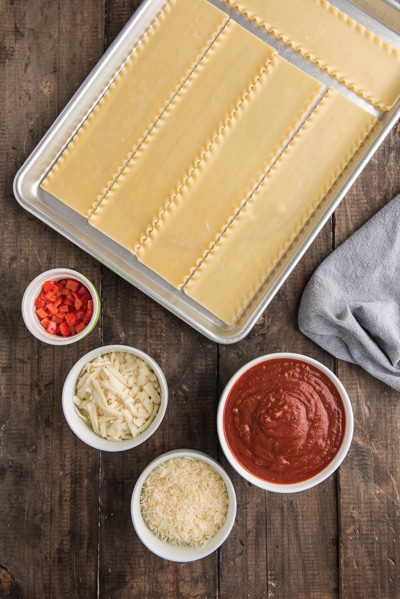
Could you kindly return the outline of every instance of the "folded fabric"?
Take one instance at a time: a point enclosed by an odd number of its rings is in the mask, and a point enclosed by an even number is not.
[[[298,317],[300,331],[337,358],[357,364],[379,380],[400,392],[400,193],[326,258],[316,270],[309,281],[302,295]]]

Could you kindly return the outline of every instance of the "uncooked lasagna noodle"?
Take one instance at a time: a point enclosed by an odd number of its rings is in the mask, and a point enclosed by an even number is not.
[[[325,0],[224,0],[228,4],[324,70],[343,84],[382,111],[390,110],[400,94],[400,52],[334,6]]]
[[[238,101],[251,87],[254,81],[261,75],[277,52],[231,20],[187,79],[134,157],[130,161],[110,191],[89,219],[90,224],[135,253],[147,231],[170,196],[191,171],[229,119]]]
[[[185,287],[186,293],[225,322],[232,323],[243,310],[266,279],[300,231],[374,124],[375,118],[331,88],[315,109],[271,170],[257,187],[237,217],[221,236]],[[338,139],[342,140],[340,144],[334,142]]]
[[[322,84],[276,55],[268,66],[260,72],[241,98],[217,135],[196,161],[186,178],[168,201],[164,209],[160,211],[137,253],[138,259],[176,287],[180,287],[206,254],[219,234],[237,214],[251,191],[262,178],[312,107],[323,90]],[[265,117],[273,114],[273,118]]]
[[[168,0],[129,55],[116,76],[43,183],[42,187],[82,215],[88,217],[108,191],[117,177],[145,141],[154,125],[228,21],[227,15],[204,0]]]
[[[373,108],[367,110],[279,55],[277,50],[206,0],[168,0],[134,47],[42,183],[43,188],[74,211],[95,231],[114,241],[152,272],[230,326],[238,319],[276,267],[378,119]],[[388,105],[392,101],[383,85],[376,103]],[[385,50],[390,65],[392,54]],[[372,48],[381,48],[373,41]]]

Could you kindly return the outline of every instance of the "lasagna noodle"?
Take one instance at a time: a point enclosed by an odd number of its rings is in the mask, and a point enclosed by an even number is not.
[[[165,206],[177,185],[186,179],[228,118],[238,101],[250,84],[266,67],[277,52],[234,22],[230,21],[204,58],[171,103],[146,140],[105,198],[89,219],[90,224],[134,253],[152,226],[154,219]]]
[[[87,218],[101,199],[127,161],[139,146],[172,98],[228,21],[227,15],[204,0],[168,0],[135,47],[102,97],[69,144],[42,184],[43,188],[83,216]]]
[[[287,250],[338,176],[375,123],[375,118],[334,90],[330,89],[283,154],[250,198],[243,209],[221,237],[185,286],[183,291],[226,323],[231,324],[237,319]]]
[[[179,287],[208,250],[220,232],[234,216],[253,187],[261,178],[296,130],[323,90],[323,85],[277,55],[271,64],[261,74],[240,100],[226,124],[188,178],[171,198],[166,210],[158,215],[152,229],[137,253],[138,259],[174,286]]]
[[[400,52],[325,0],[224,0],[230,5],[286,44],[320,67],[380,110],[384,111],[392,108],[400,93]]]

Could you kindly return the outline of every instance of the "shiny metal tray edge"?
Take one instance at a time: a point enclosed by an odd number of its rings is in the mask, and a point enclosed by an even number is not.
[[[400,34],[400,23],[398,18],[399,4],[398,0],[381,0],[381,2],[376,2],[376,0],[350,0],[351,3],[359,7],[378,21],[385,24],[388,28],[392,29],[395,33]]]
[[[231,327],[220,321],[144,267],[130,254],[92,230],[81,220],[59,204],[46,202],[46,193],[38,187],[46,171],[92,107],[98,100],[126,58],[135,40],[146,28],[165,0],[145,0],[136,11],[115,40],[88,76],[17,173],[14,180],[14,195],[19,204],[27,211],[42,221],[185,322],[214,342],[224,344],[232,344],[240,341],[248,335],[273,298],[295,267],[385,138],[400,116],[399,103],[383,117],[371,135],[336,182],[304,229],[258,294],[236,323]]]

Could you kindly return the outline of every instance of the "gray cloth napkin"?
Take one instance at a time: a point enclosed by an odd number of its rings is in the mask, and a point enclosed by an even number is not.
[[[298,317],[300,331],[337,358],[357,364],[379,380],[400,391],[400,193],[326,258],[316,270],[309,281],[302,295]]]

